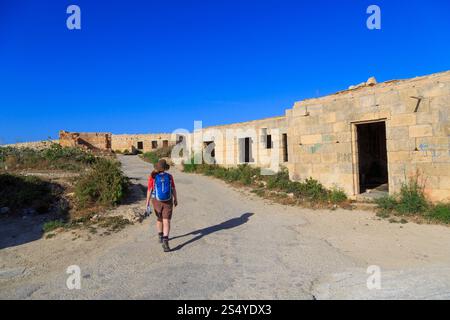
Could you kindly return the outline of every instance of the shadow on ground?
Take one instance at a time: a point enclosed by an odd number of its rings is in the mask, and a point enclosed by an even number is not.
[[[146,199],[146,196],[147,188],[142,185],[142,184],[132,182],[129,186],[127,194],[121,203],[123,205],[129,205],[134,204]]]
[[[43,235],[43,226],[44,222],[41,217],[27,217],[24,220],[22,216],[16,217],[3,217],[0,221],[0,249],[17,246],[41,239]]]
[[[219,224],[208,227],[201,229],[182,235],[171,238],[171,240],[177,239],[192,235],[195,235],[195,237],[173,248],[172,251],[176,251],[181,249],[186,246],[211,234],[218,231],[230,229],[238,227],[248,222],[253,213],[244,213],[239,217],[228,220]]]

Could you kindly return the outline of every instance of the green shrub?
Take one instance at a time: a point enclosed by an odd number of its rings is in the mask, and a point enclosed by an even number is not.
[[[379,208],[385,211],[389,212],[395,210],[398,204],[397,199],[396,201],[395,197],[388,195],[375,199],[375,202]]]
[[[52,144],[50,148],[42,150],[42,154],[45,159],[51,161],[69,160],[85,164],[91,164],[95,161],[95,157],[92,153],[85,151],[81,148],[67,147],[63,147],[58,144]]]
[[[289,172],[284,168],[278,172],[274,175],[268,176],[267,184],[267,188],[270,189],[277,189],[292,192],[294,191],[292,183],[289,178]]]
[[[338,204],[343,202],[347,200],[347,196],[345,192],[342,190],[338,188],[334,188],[330,190],[329,194],[329,198],[330,202],[334,204]]]
[[[399,193],[395,196],[387,196],[380,198],[375,201],[379,209],[382,209],[377,215],[381,217],[389,217],[389,213],[400,215],[412,215],[424,217],[434,221],[449,224],[450,222],[450,204],[446,203],[433,205],[426,200],[423,189],[418,182],[418,178],[414,178],[407,183],[403,184]],[[405,218],[399,221],[405,223]]]
[[[305,180],[304,184],[304,188],[305,194],[308,198],[314,201],[324,201],[328,196],[328,192],[321,183],[314,179],[310,178]]]
[[[122,199],[127,189],[128,179],[123,175],[118,162],[106,159],[98,159],[90,171],[81,176],[75,186],[75,196],[78,204],[81,208],[91,205],[111,206],[119,203]]]
[[[51,221],[44,223],[43,228],[43,232],[46,233],[54,230],[65,226],[65,225],[62,221],[58,220],[53,220],[55,221]]]
[[[144,160],[153,164],[156,164],[159,160],[160,159],[155,152],[147,152],[142,155],[142,156]]]
[[[301,182],[294,182],[289,179],[289,173],[287,169],[283,168],[274,175],[266,176],[262,176],[260,172],[261,168],[252,167],[247,164],[241,165],[235,168],[224,168],[217,165],[198,164],[194,164],[192,159],[191,163],[184,164],[184,172],[191,173],[200,173],[208,176],[212,176],[230,182],[238,182],[244,185],[256,185],[261,184],[261,180],[265,180],[268,189],[275,190],[286,193],[293,193],[295,197],[312,201],[337,203],[341,203],[347,200],[345,192],[339,189],[335,188],[331,190],[326,189],[321,183],[311,178]]]
[[[2,168],[6,166],[8,170],[23,169],[59,169],[77,171],[84,167],[88,166],[95,162],[95,156],[91,153],[78,148],[66,147],[62,147],[57,144],[53,144],[48,148],[41,150],[27,148],[5,147],[0,147],[0,164]]]
[[[49,208],[52,202],[56,199],[57,195],[52,190],[51,183],[41,180],[40,178],[33,176],[22,176],[7,174],[0,174],[0,207],[8,207],[14,211],[23,208],[27,208],[31,207],[40,213],[45,213]]]
[[[170,158],[173,147],[174,146],[168,146],[170,147],[165,147],[157,149],[156,150],[144,153],[142,156],[144,160],[153,164],[155,164],[162,158]]]
[[[426,216],[432,220],[448,224],[450,224],[450,203],[446,203],[446,204],[441,203],[431,207]]]
[[[395,210],[401,214],[416,214],[425,212],[428,208],[428,203],[423,193],[423,189],[416,180],[412,180],[408,183],[404,183],[401,188],[399,196],[399,200]]]
[[[170,158],[172,152],[173,146],[169,146],[167,147],[163,147],[155,150],[154,152],[158,158]]]

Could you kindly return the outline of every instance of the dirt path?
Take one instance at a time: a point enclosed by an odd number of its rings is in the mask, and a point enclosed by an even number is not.
[[[413,224],[400,225],[378,220],[373,213],[360,211],[317,211],[274,204],[243,191],[231,188],[222,181],[202,176],[186,174],[173,170],[179,194],[179,204],[174,214],[171,245],[174,251],[168,254],[163,253],[154,230],[154,216],[119,233],[107,237],[93,236],[91,240],[81,239],[72,241],[70,234],[61,234],[54,238],[37,240],[0,250],[0,298],[89,299],[123,298],[128,299],[283,299],[346,298],[450,298],[450,229],[445,227]],[[120,157],[125,173],[137,183],[145,184],[151,167],[136,157]],[[66,286],[66,268],[71,265],[79,265],[82,273],[81,290],[68,290]],[[366,284],[369,275],[365,272],[370,264],[381,267],[381,290],[368,290]]]

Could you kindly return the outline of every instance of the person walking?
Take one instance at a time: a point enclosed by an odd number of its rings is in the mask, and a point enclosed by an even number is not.
[[[169,241],[169,237],[172,215],[173,211],[173,207],[178,205],[177,199],[177,195],[174,180],[172,175],[166,172],[170,167],[164,159],[161,159],[155,164],[154,169],[148,180],[147,202],[147,209],[149,206],[151,201],[157,220],[156,224],[159,240],[162,245],[164,252],[170,252]]]

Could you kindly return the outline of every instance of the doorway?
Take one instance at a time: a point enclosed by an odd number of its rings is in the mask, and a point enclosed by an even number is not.
[[[252,158],[252,139],[248,137],[247,138],[243,138],[239,139],[240,150],[239,154],[240,158],[240,163],[251,163],[255,161]]]
[[[288,141],[287,134],[282,134],[282,140],[283,158],[283,162],[288,162]]]
[[[359,178],[359,187],[360,193],[364,193],[370,190],[389,191],[388,184],[388,164],[387,157],[386,134],[386,124],[384,121],[378,122],[358,124],[356,129],[357,135],[358,160]]]

